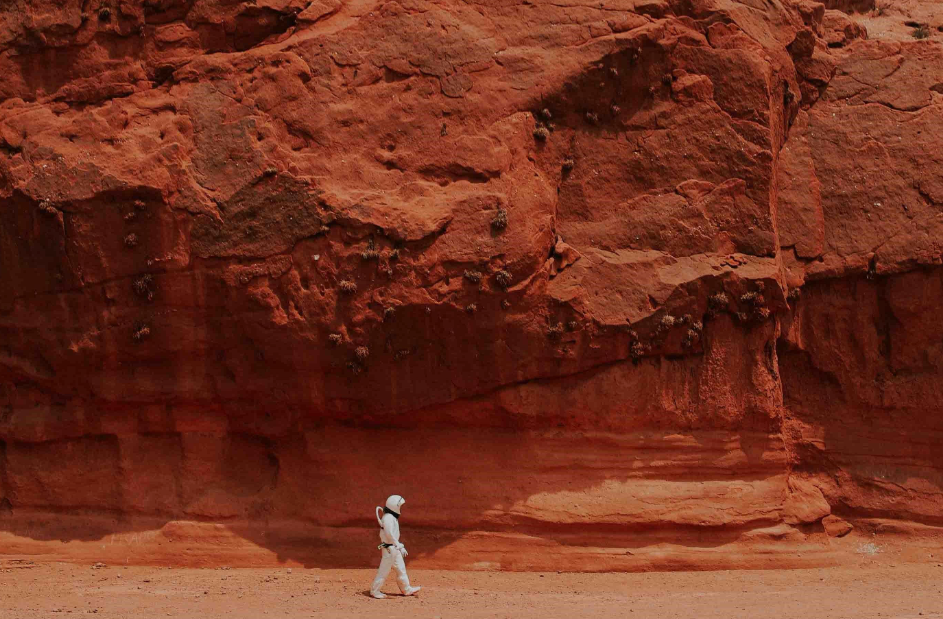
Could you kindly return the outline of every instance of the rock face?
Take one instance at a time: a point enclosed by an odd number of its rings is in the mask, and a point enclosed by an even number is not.
[[[898,25],[916,15],[934,15],[931,1],[871,9],[854,3],[622,0],[613,3],[391,2],[324,0],[85,2],[82,6],[37,0],[8,2],[0,12],[0,540],[12,552],[42,552],[174,563],[294,561],[323,566],[367,566],[376,559],[372,507],[394,491],[407,497],[405,536],[416,566],[521,569],[662,569],[804,565],[834,560],[822,518],[868,530],[925,531],[943,524],[943,268],[943,24],[929,23],[925,40]]]

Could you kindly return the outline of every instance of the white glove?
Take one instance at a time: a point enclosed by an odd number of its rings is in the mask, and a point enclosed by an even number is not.
[[[405,547],[406,546],[400,546],[400,548],[399,549],[404,557],[408,556],[408,553]]]

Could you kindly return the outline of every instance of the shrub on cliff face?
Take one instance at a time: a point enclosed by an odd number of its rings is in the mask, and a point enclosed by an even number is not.
[[[550,135],[550,131],[546,127],[541,125],[536,127],[533,132],[533,137],[538,141],[544,142],[548,139]]]
[[[134,292],[139,296],[145,298],[149,301],[153,300],[152,277],[150,274],[145,274],[133,280],[132,287]]]
[[[355,349],[355,355],[359,362],[365,361],[369,356],[369,348],[365,346],[360,346]]]
[[[912,34],[913,38],[920,40],[929,38],[930,34],[929,28],[927,24],[921,24],[913,29]]]
[[[665,331],[669,330],[675,326],[678,321],[675,317],[669,314],[665,314],[659,321],[659,327],[658,327],[660,331]]]
[[[344,279],[338,283],[338,287],[343,293],[348,294],[354,294],[357,290],[357,284],[349,280]]]
[[[465,279],[466,279],[473,283],[479,283],[483,277],[482,273],[476,270],[465,270],[463,275]]]
[[[765,304],[765,298],[757,292],[751,292],[753,291],[742,294],[740,298],[740,303],[751,305],[755,307],[761,306]]]
[[[508,223],[507,211],[503,209],[498,209],[497,213],[492,220],[491,225],[494,229],[499,230],[503,230],[507,227]]]
[[[136,327],[132,337],[135,342],[140,342],[150,337],[150,330],[148,326],[141,324]]]
[[[509,271],[503,270],[499,270],[495,275],[495,281],[501,288],[506,289],[510,286],[512,280],[512,276]]]
[[[720,311],[725,310],[729,302],[728,296],[722,291],[710,296],[708,300],[708,305],[711,310]]]
[[[564,327],[562,323],[557,323],[550,326],[547,331],[547,336],[551,339],[556,339],[560,338],[564,331]]]
[[[139,242],[137,235],[133,233],[127,235],[124,239],[124,243],[127,247],[132,248],[137,246]]]
[[[39,203],[38,207],[40,211],[45,215],[50,216],[54,216],[59,212],[52,204],[50,200],[44,199]]]

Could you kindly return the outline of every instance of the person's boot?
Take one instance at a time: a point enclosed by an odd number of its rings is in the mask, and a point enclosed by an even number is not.
[[[411,596],[420,591],[421,587],[421,586],[412,586],[408,588],[407,589],[404,593],[405,596]]]
[[[379,591],[371,591],[370,593],[371,597],[375,598],[376,599],[385,599],[386,595]]]

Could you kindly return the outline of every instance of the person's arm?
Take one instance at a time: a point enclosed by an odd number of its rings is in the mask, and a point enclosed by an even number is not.
[[[393,516],[383,517],[383,528],[384,530],[394,542],[394,546],[406,556],[407,554],[405,547],[399,540],[398,527],[394,527],[394,520]]]

